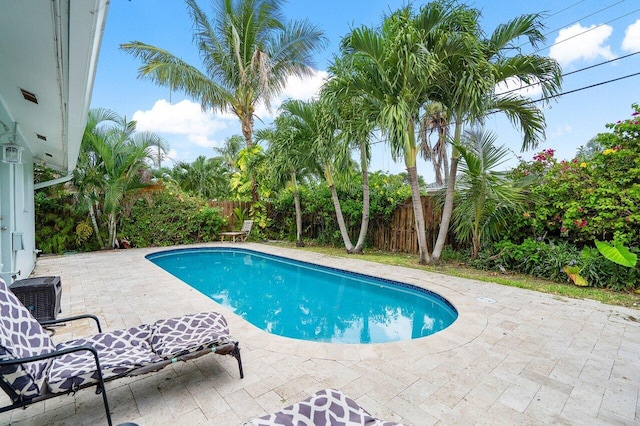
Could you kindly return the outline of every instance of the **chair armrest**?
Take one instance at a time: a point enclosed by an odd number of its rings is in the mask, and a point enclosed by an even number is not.
[[[58,324],[59,323],[81,319],[92,319],[96,322],[99,334],[102,330],[101,325],[99,319],[95,315],[89,314],[80,315],[52,320],[44,320],[39,322],[42,326]]]

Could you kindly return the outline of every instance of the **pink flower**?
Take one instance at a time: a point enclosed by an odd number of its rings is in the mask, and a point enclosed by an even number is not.
[[[640,114],[640,112],[636,111],[631,114],[632,116],[636,116]]]

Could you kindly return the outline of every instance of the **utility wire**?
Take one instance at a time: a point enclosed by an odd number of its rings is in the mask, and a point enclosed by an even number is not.
[[[635,73],[613,79],[608,80],[590,85],[564,92],[544,97],[536,100],[532,100],[523,104],[526,105],[540,102],[555,98],[561,96],[578,92],[614,82],[633,77],[640,75],[640,72]],[[371,145],[374,145],[388,141],[388,139],[382,139],[375,142],[372,142]],[[487,116],[495,114],[500,111],[493,111],[486,114]],[[449,126],[457,124],[454,120],[453,122],[448,123]]]
[[[573,93],[592,88],[614,82],[636,76],[640,75],[640,72],[635,73],[609,80],[597,83],[587,86],[565,92],[552,95],[541,98],[537,100],[533,100],[529,102],[525,103],[526,104],[535,103],[547,100],[564,95]]]
[[[612,8],[612,7],[624,2],[626,0],[619,0],[619,1],[594,12],[593,12],[574,21],[568,24],[566,24],[560,27],[550,31],[545,34],[545,36],[547,36],[560,30],[564,28],[568,27],[585,19],[595,15],[608,9]],[[519,46],[520,48],[528,43],[525,43]],[[567,9],[562,9],[565,10]]]
[[[610,63],[630,57],[635,55],[640,54],[640,50],[632,53],[619,57],[602,62],[592,65],[576,70],[566,73],[562,74],[562,77],[564,77],[587,70],[601,66]],[[538,82],[528,84],[517,88],[511,89],[507,91],[499,93],[500,97],[502,95],[522,90],[537,85],[547,80],[543,80]]]
[[[547,18],[555,16],[577,5],[584,2],[586,0],[581,0],[566,7],[565,8],[553,13],[553,14],[548,15]],[[625,0],[621,0],[623,1]]]
[[[590,28],[584,31],[562,40],[556,42],[550,45],[541,47],[531,53],[533,54],[537,53],[547,48],[550,48],[557,45],[565,42],[599,28],[603,26],[623,18],[639,11],[640,11],[640,8],[639,8],[618,17],[612,19],[602,24],[597,25]]]

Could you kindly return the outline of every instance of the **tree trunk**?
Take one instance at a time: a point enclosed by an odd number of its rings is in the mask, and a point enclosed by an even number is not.
[[[242,132],[245,139],[246,147],[249,148],[253,146],[253,126],[254,122],[253,115],[253,108],[251,107],[244,112],[243,116],[239,116],[241,122]],[[257,183],[255,178],[252,174],[251,179],[251,186],[252,202],[256,203],[260,201],[260,197],[257,188]]]
[[[363,204],[362,221],[359,236],[353,252],[359,254],[363,254],[363,248],[368,230],[368,227],[370,215],[370,194],[368,176],[368,172],[366,154],[364,149],[361,149],[361,165],[363,180]]]
[[[92,224],[98,243],[100,248],[104,247],[104,243],[101,237],[96,218],[95,211],[93,207],[93,203],[91,199],[85,195],[85,199],[87,203],[89,211],[89,214]]]
[[[446,194],[445,199],[438,236],[433,250],[432,261],[437,262],[439,261],[445,244],[448,233],[453,210],[453,201],[454,197],[458,162],[458,152],[454,145],[452,151],[451,165],[447,183]],[[456,123],[454,139],[458,143],[460,140],[462,127],[462,123]]]
[[[248,148],[252,146],[253,144],[252,136],[253,132],[253,126],[254,122],[253,115],[252,111],[246,111],[243,115],[239,117],[241,122],[241,130],[243,135],[245,139],[246,147]]]
[[[114,212],[108,214],[109,218],[108,217],[109,223],[109,244],[111,248],[118,248],[119,246],[117,241],[116,224],[116,217]]]
[[[295,178],[295,171],[292,175],[293,191],[294,201],[296,216],[296,247],[304,247],[304,243],[302,239],[302,214],[299,195],[296,177]]]
[[[336,189],[335,190],[335,185],[331,184],[330,187],[331,192],[337,219],[339,227],[347,253],[353,253],[353,246],[347,231]]]
[[[417,169],[415,165],[407,168],[407,172],[412,193],[412,202],[415,227],[418,239],[419,253],[419,264],[425,264],[431,261],[428,251],[426,239],[426,232],[422,205],[418,182]]]

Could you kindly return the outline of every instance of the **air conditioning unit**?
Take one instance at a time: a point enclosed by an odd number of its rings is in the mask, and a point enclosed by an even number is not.
[[[61,312],[61,305],[60,307],[62,289],[60,276],[44,276],[24,279],[15,281],[9,288],[17,297],[29,310],[37,321],[56,319],[57,314]]]

